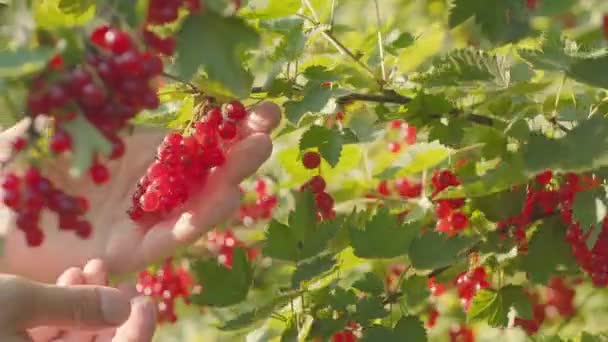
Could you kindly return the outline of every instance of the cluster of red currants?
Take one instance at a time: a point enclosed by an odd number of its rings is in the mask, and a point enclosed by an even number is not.
[[[276,195],[269,193],[269,185],[267,180],[261,178],[255,181],[255,200],[251,202],[242,204],[239,210],[239,217],[240,223],[246,226],[250,226],[259,220],[266,220],[271,218],[273,210],[278,204],[278,198]],[[244,192],[244,191],[241,187],[241,191]]]
[[[449,332],[450,342],[475,342],[475,337],[474,333],[472,329],[466,326],[462,325],[456,325],[451,327]]]
[[[238,239],[233,232],[228,230],[224,232],[214,231],[209,232],[207,236],[208,246],[209,250],[217,255],[217,259],[219,263],[229,268],[232,266],[234,252],[237,247],[245,249],[250,260],[254,260],[259,254],[259,250],[254,248],[248,248],[244,242]]]
[[[381,195],[386,197],[391,196],[393,191],[396,191],[400,197],[405,198],[411,199],[420,197],[422,193],[422,185],[421,183],[409,180],[406,178],[401,178],[393,181],[381,180],[377,187],[376,191]]]
[[[545,290],[545,300],[542,304],[538,293],[527,293],[533,305],[533,319],[524,319],[520,317],[515,317],[515,326],[518,326],[525,330],[528,335],[532,335],[536,334],[549,315],[560,316],[566,318],[570,317],[575,314],[576,310],[574,304],[575,291],[566,281],[563,277],[553,277]]]
[[[454,283],[461,301],[461,303],[465,311],[467,311],[473,298],[479,290],[490,287],[486,278],[487,276],[485,269],[482,267],[476,267],[473,269],[462,273],[454,279]]]
[[[177,321],[177,316],[175,310],[175,301],[181,297],[187,304],[193,284],[192,275],[183,267],[175,268],[171,259],[168,259],[156,273],[145,271],[139,273],[136,289],[141,294],[155,298],[158,306],[158,321],[161,323],[166,322],[173,323]]]
[[[504,234],[512,227],[512,234],[520,245],[520,249],[525,251],[527,244],[525,229],[536,219],[559,213],[564,224],[568,226],[566,238],[570,244],[574,255],[581,268],[591,275],[591,279],[595,286],[602,287],[608,287],[608,217],[603,219],[601,226],[591,227],[584,233],[580,223],[573,218],[572,208],[577,194],[597,187],[601,184],[599,179],[589,176],[581,176],[571,173],[566,174],[561,177],[555,177],[551,171],[546,171],[536,176],[535,183],[528,186],[526,199],[521,213],[498,223],[498,229]],[[598,238],[594,246],[590,249],[586,243],[591,233],[598,233]],[[599,233],[594,230],[601,229]]]
[[[175,38],[170,36],[166,37],[161,37],[149,28],[153,25],[162,25],[171,23],[178,19],[180,9],[185,6],[188,11],[195,14],[201,10],[201,0],[150,0],[145,24],[143,30],[143,34],[144,40],[149,47],[159,53],[168,56],[173,55],[176,47],[176,42]]]
[[[541,0],[526,0],[526,6],[529,10],[533,11],[537,9],[539,9],[538,8],[540,1]]]
[[[3,198],[3,203],[16,212],[16,226],[25,233],[27,245],[31,247],[40,246],[44,240],[44,233],[39,225],[39,221],[42,210],[46,208],[57,213],[59,217],[59,230],[73,231],[81,238],[88,238],[92,232],[91,224],[82,218],[88,209],[87,198],[70,196],[55,188],[49,180],[41,175],[38,169],[31,167],[25,173],[22,178],[14,173],[7,174],[2,182]]]
[[[408,145],[414,145],[416,141],[417,133],[417,128],[414,126],[412,126],[401,120],[394,120],[389,123],[389,137],[393,138],[393,132],[398,130],[399,136],[393,141],[389,142],[388,147],[389,151],[393,153],[397,153],[401,151],[403,141]]]
[[[96,49],[89,52],[84,62],[74,66],[66,67],[63,58],[59,55],[53,58],[46,69],[31,82],[26,104],[29,115],[33,118],[43,115],[53,117],[53,133],[49,140],[49,151],[57,155],[72,150],[73,140],[65,128],[67,123],[80,115],[94,125],[113,145],[109,159],[118,159],[124,154],[125,148],[124,143],[117,134],[137,112],[144,108],[151,109],[158,107],[159,101],[152,80],[163,73],[163,65],[160,58],[148,52],[139,51],[137,45],[126,32],[105,25],[97,28],[91,33],[89,40]],[[54,188],[50,181],[40,175],[40,171],[30,167],[25,176],[29,187],[24,194],[23,205],[17,208],[17,202],[8,206],[19,211],[21,228],[26,232],[26,238],[30,246],[39,246],[43,241],[44,235],[38,226],[39,213],[44,205],[60,214],[60,225],[62,229],[74,230],[80,236],[87,239],[91,234],[91,225],[81,218],[87,209],[84,199],[77,199]],[[100,160],[95,155],[88,173],[95,184],[105,183],[110,177],[109,170]],[[34,142],[21,137],[13,142],[14,152],[21,152]],[[19,191],[5,192],[5,197],[15,196]],[[38,174],[37,180],[31,180],[32,174]],[[5,204],[11,204],[11,198],[5,198]]]
[[[458,210],[464,206],[465,202],[464,198],[457,198],[453,199],[437,199],[433,201],[436,203],[435,212],[438,219],[436,227],[436,231],[444,232],[451,236],[452,236],[468,227],[469,223],[468,217],[462,212]],[[432,196],[434,197],[443,190],[451,186],[456,186],[461,184],[456,175],[451,170],[442,170],[434,173],[431,180],[434,190]]]
[[[344,330],[334,334],[332,337],[332,342],[356,342],[358,339],[354,333],[352,331],[348,330]]]
[[[318,221],[332,219],[335,217],[336,213],[334,209],[334,199],[330,194],[326,192],[326,183],[324,179],[321,175],[315,175],[299,189],[303,191],[310,189],[315,196],[315,200],[317,207]],[[308,169],[315,169],[319,168],[321,161],[321,157],[318,152],[310,151],[303,155],[302,160],[304,167]]]
[[[235,139],[237,135],[237,124],[245,118],[247,114],[245,107],[237,100],[224,105],[224,109],[214,106],[208,109],[203,119],[194,125],[195,129],[192,135],[187,136],[177,133],[168,134],[157,150],[156,159],[148,168],[146,173],[140,180],[132,197],[132,206],[129,210],[129,215],[132,220],[142,222],[154,222],[163,218],[174,209],[187,201],[191,194],[189,189],[198,188],[192,185],[200,185],[204,183],[210,170],[223,164],[226,158],[225,153],[226,142]]]

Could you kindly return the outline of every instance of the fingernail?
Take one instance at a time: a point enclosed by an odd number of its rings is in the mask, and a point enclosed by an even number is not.
[[[102,313],[104,319],[107,323],[117,325],[126,321],[130,313],[130,304],[126,297],[117,290],[111,289],[103,289],[99,291],[99,295]]]

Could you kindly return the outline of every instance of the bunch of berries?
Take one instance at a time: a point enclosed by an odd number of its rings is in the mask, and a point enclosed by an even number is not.
[[[188,298],[191,292],[193,282],[192,277],[186,268],[182,267],[175,268],[171,259],[168,259],[156,273],[152,273],[148,271],[141,272],[138,276],[138,282],[135,289],[141,294],[155,298],[158,306],[158,321],[161,323],[167,322],[172,323],[176,322],[178,318],[175,311],[175,301],[181,297],[188,305]]]
[[[156,159],[148,168],[146,173],[140,180],[132,197],[132,206],[129,210],[130,217],[135,221],[143,222],[158,221],[186,202],[190,198],[192,189],[196,189],[204,183],[211,169],[222,165],[226,159],[225,153],[229,142],[237,137],[237,124],[247,116],[246,108],[239,101],[233,101],[222,108],[214,106],[207,110],[203,119],[194,125],[195,129],[192,135],[188,136],[177,133],[169,133],[157,150]]]
[[[44,233],[39,225],[40,216],[43,209],[48,209],[58,214],[59,218],[59,229],[73,232],[78,236],[84,239],[89,238],[92,232],[92,227],[83,217],[89,206],[86,198],[71,196],[54,187],[50,180],[42,176],[38,169],[30,167],[21,178],[16,173],[8,173],[2,181],[3,203],[16,213],[16,224],[19,229],[24,232],[27,245],[31,247],[40,246],[44,240]]]

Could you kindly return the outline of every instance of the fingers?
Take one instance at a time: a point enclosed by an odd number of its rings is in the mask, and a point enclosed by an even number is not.
[[[269,133],[280,124],[281,117],[281,112],[279,106],[272,102],[263,102],[251,110],[247,118],[242,125],[241,130],[243,132],[243,136],[256,133]]]
[[[93,328],[115,326],[121,324],[129,317],[130,307],[128,299],[116,289],[98,286],[79,285],[75,286],[54,286],[31,282],[21,278],[12,276],[1,276],[0,281],[0,302],[3,303],[2,321],[0,321],[0,330],[2,325],[19,330],[47,325],[62,327],[72,327],[79,326]]]
[[[132,300],[132,305],[131,314],[128,320],[117,330],[113,341],[136,342],[147,342],[151,341],[154,334],[157,319],[156,304],[149,298],[141,296],[143,297],[137,297]]]
[[[91,285],[107,285],[108,281],[107,276],[107,270],[105,265],[103,261],[99,259],[93,259],[87,263],[83,269],[83,275],[85,279],[85,283]]]
[[[62,286],[81,285],[86,283],[85,277],[82,270],[76,267],[72,267],[67,270],[59,277],[57,281],[57,285]],[[59,328],[48,326],[43,326],[45,327],[40,327],[29,330],[29,334],[34,341],[48,341],[57,336],[63,335],[65,332],[58,329]]]
[[[268,134],[280,123],[280,109],[275,103],[265,102],[253,109],[243,124],[244,138],[231,147],[228,152],[226,164],[212,172],[204,188],[195,196],[190,199],[185,212],[181,216],[172,218],[158,224],[151,228],[143,239],[138,259],[142,265],[159,259],[170,254],[179,246],[193,242],[211,227],[229,218],[239,206],[240,193],[238,189],[238,184],[251,175],[269,158],[272,152],[272,142]]]

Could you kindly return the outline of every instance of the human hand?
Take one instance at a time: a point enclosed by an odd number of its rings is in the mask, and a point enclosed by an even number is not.
[[[2,308],[0,315],[0,341],[7,342],[31,341],[36,342],[76,342],[87,341],[106,342],[119,341],[146,342],[152,339],[156,322],[156,312],[155,305],[150,299],[143,297],[136,297],[130,302],[128,292],[103,286],[107,281],[107,273],[101,260],[92,260],[82,268],[70,268],[60,276],[55,286],[38,283],[11,275],[0,274],[0,304]]]
[[[214,225],[227,219],[238,208],[240,195],[238,186],[241,181],[255,172],[270,155],[272,144],[269,134],[280,122],[280,109],[272,103],[262,103],[251,112],[240,128],[242,135],[228,152],[226,164],[212,171],[203,189],[192,195],[181,211],[145,230],[140,228],[125,214],[131,203],[131,196],[136,184],[154,158],[156,148],[167,132],[158,130],[138,128],[132,136],[125,138],[126,153],[120,160],[108,162],[112,179],[107,183],[97,187],[88,177],[78,180],[67,177],[66,165],[55,165],[46,170],[48,176],[56,186],[73,195],[85,195],[89,200],[91,206],[85,218],[93,225],[93,235],[84,241],[71,232],[60,231],[57,227],[57,218],[55,214],[46,210],[42,213],[40,225],[45,233],[45,241],[40,247],[28,248],[22,232],[15,228],[15,215],[5,207],[0,207],[0,232],[6,231],[4,254],[0,259],[0,271],[48,282],[53,281],[62,271],[71,266],[82,266],[89,260],[97,258],[103,260],[110,273],[125,273],[134,271],[173,253],[178,247],[195,241]],[[0,144],[8,145],[20,132],[19,126],[0,134]]]

